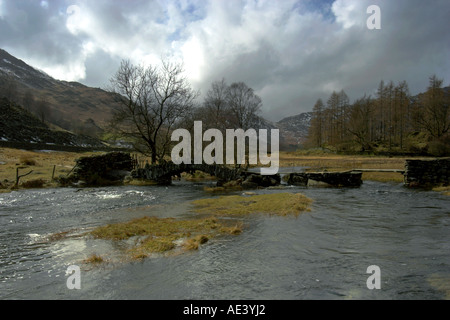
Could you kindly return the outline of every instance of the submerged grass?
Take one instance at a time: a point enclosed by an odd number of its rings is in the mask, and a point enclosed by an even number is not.
[[[224,223],[215,218],[204,218],[183,220],[172,218],[142,217],[126,222],[107,225],[99,227],[89,233],[96,238],[114,240],[126,240],[135,237],[139,237],[135,245],[127,251],[133,259],[139,259],[147,257],[150,253],[164,253],[180,247],[185,250],[192,250],[196,249],[211,238],[223,234],[238,234],[236,227],[229,227]]]
[[[439,187],[436,187],[432,189],[433,191],[440,192],[445,195],[450,196],[450,186],[443,186]]]
[[[199,213],[203,213],[219,215],[243,215],[255,213],[265,213],[283,216],[290,215],[297,215],[304,211],[310,211],[309,206],[312,202],[311,199],[301,194],[285,193],[274,193],[272,194],[267,194],[248,196],[233,195],[229,196],[222,196],[218,198],[203,199],[192,201],[195,207],[194,210]]]
[[[297,215],[303,211],[307,211],[312,200],[300,194],[284,193],[244,196],[227,196],[211,199],[205,199],[193,201],[195,211],[201,214],[207,214],[208,218],[185,219],[148,217],[137,218],[127,222],[117,223],[98,227],[88,233],[95,238],[118,241],[125,241],[129,244],[135,242],[127,250],[127,254],[133,259],[143,259],[154,253],[164,253],[174,251],[179,252],[195,250],[215,237],[222,235],[239,235],[243,228],[243,222],[235,219],[221,219],[216,216],[242,215],[254,213],[267,213],[281,215]]]

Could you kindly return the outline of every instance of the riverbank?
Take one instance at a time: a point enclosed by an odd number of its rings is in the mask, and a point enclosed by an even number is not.
[[[301,152],[280,152],[280,165],[285,168],[294,167],[305,167],[307,172],[316,172],[327,171],[331,172],[346,171],[357,169],[391,169],[404,170],[405,163],[406,159],[410,159],[410,157],[397,157],[375,156],[361,156],[347,155],[325,154],[305,154]],[[392,172],[363,172],[362,179],[366,180],[382,182],[390,182],[403,183],[403,174]]]
[[[87,153],[54,151],[49,150],[31,151],[19,149],[5,148],[0,148],[0,192],[8,192],[15,187],[16,180],[17,168],[19,176],[32,172],[20,179],[18,188],[24,188],[36,186],[43,187],[58,187],[58,183],[52,179],[61,175],[67,175],[71,171],[75,164],[76,159],[82,156],[95,154],[95,152],[85,152]]]
[[[54,178],[67,175],[71,172],[77,159],[83,156],[98,154],[103,152],[66,152],[45,150],[37,151],[31,151],[7,148],[0,148],[0,192],[10,192],[15,186],[17,169],[19,169],[19,176],[32,172],[20,178],[18,188],[49,187],[59,187]],[[294,167],[305,167],[309,172],[319,171],[345,171],[355,169],[404,169],[405,160],[411,158],[403,157],[364,156],[325,154],[306,154],[302,152],[280,152],[280,166],[285,168]],[[403,183],[403,174],[391,172],[364,172],[362,177],[363,181],[369,180],[371,181]],[[186,176],[185,178],[198,180],[211,178],[202,176],[196,177]],[[142,184],[142,181],[127,181],[131,184]],[[447,190],[438,190],[448,193]]]

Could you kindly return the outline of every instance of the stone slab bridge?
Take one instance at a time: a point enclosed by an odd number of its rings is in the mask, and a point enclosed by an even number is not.
[[[230,181],[238,181],[243,188],[250,189],[254,188],[276,186],[281,184],[281,179],[280,174],[272,175],[264,175],[254,172],[249,172],[242,168],[232,168],[215,164],[211,165],[205,164],[175,164],[172,162],[163,162],[165,163],[154,165],[147,164],[142,168],[137,168],[133,170],[131,174],[133,178],[157,181],[157,183],[166,185],[171,183],[172,177],[179,176],[184,172],[193,173],[198,170],[209,174],[216,177],[218,181],[217,185],[219,186],[225,182]],[[288,184],[297,185],[325,185],[337,187],[356,187],[362,185],[361,172],[331,172],[329,173],[291,173],[287,174],[286,180]]]
[[[159,184],[171,184],[172,177],[176,176],[180,177],[183,172],[190,173],[195,173],[196,170],[215,176],[220,181],[226,182],[243,178],[246,176],[245,171],[241,168],[230,168],[222,165],[212,164],[214,165],[204,164],[176,164],[172,162],[162,162],[164,163],[153,165],[147,164],[142,168],[135,168],[131,173],[132,177],[135,178],[155,181]]]
[[[275,186],[281,184],[280,174],[266,176],[255,172],[250,172],[242,168],[234,168],[216,164],[176,164],[172,162],[165,162],[155,165],[146,164],[143,168],[139,166],[137,160],[128,153],[120,152],[112,152],[105,154],[79,158],[71,172],[64,179],[70,181],[83,181],[88,185],[97,185],[99,178],[101,182],[123,180],[129,173],[134,178],[156,181],[159,184],[170,184],[173,176],[181,176],[182,172],[193,173],[198,170],[216,177],[218,186],[229,181],[236,181],[244,188],[251,188]],[[424,160],[414,159],[405,161],[405,169],[355,169],[343,172],[296,172],[284,173],[284,180],[290,185],[311,186],[325,185],[335,187],[357,187],[361,185],[363,172],[396,172],[404,175],[405,186],[412,187],[446,186],[450,185],[450,157]]]

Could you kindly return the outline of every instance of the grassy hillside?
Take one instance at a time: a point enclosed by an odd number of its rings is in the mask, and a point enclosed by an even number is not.
[[[24,148],[27,149],[57,149],[68,150],[78,148],[103,148],[107,146],[98,139],[82,135],[77,135],[67,131],[51,129],[48,125],[40,120],[35,116],[20,106],[10,102],[7,98],[2,98],[0,101],[0,132],[0,146]]]

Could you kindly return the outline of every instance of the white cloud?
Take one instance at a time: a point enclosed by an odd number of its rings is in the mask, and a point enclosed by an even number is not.
[[[205,70],[205,59],[204,48],[201,42],[197,37],[193,36],[182,45],[181,49],[181,54],[184,65],[185,70],[190,79],[196,82],[201,82],[203,74],[203,70]]]
[[[332,11],[336,17],[336,21],[342,25],[345,30],[353,26],[357,26],[361,27],[366,25],[366,20],[368,16],[366,14],[367,7],[377,2],[373,0],[357,0],[359,1],[351,0],[336,0],[332,6]]]
[[[42,68],[43,71],[55,78],[60,80],[71,81],[79,80],[85,78],[86,72],[83,59],[79,59],[78,61],[74,61],[63,65],[52,65],[46,66],[45,64]]]
[[[50,6],[49,5],[48,1],[41,1],[40,4],[40,6],[46,9]]]
[[[408,81],[411,89],[424,89],[429,75],[434,73],[448,81],[450,66],[447,58],[450,40],[446,28],[448,0],[435,0],[429,3],[418,0],[340,0],[319,2],[308,0],[235,0],[231,1],[213,0],[196,1],[192,0],[119,1],[101,0],[80,0],[72,7],[62,0],[53,2],[43,11],[40,1],[20,6],[15,1],[7,2],[0,0],[0,16],[7,17],[0,21],[0,47],[14,48],[23,54],[19,57],[57,78],[103,85],[117,68],[121,59],[129,59],[135,63],[157,64],[164,55],[183,60],[186,72],[193,85],[205,94],[212,82],[224,78],[229,82],[244,81],[263,98],[264,115],[273,120],[310,110],[318,98],[327,99],[331,91],[344,89],[352,100],[377,87],[379,80]],[[380,5],[382,16],[382,30],[372,31],[366,28],[367,7],[373,4]]]

